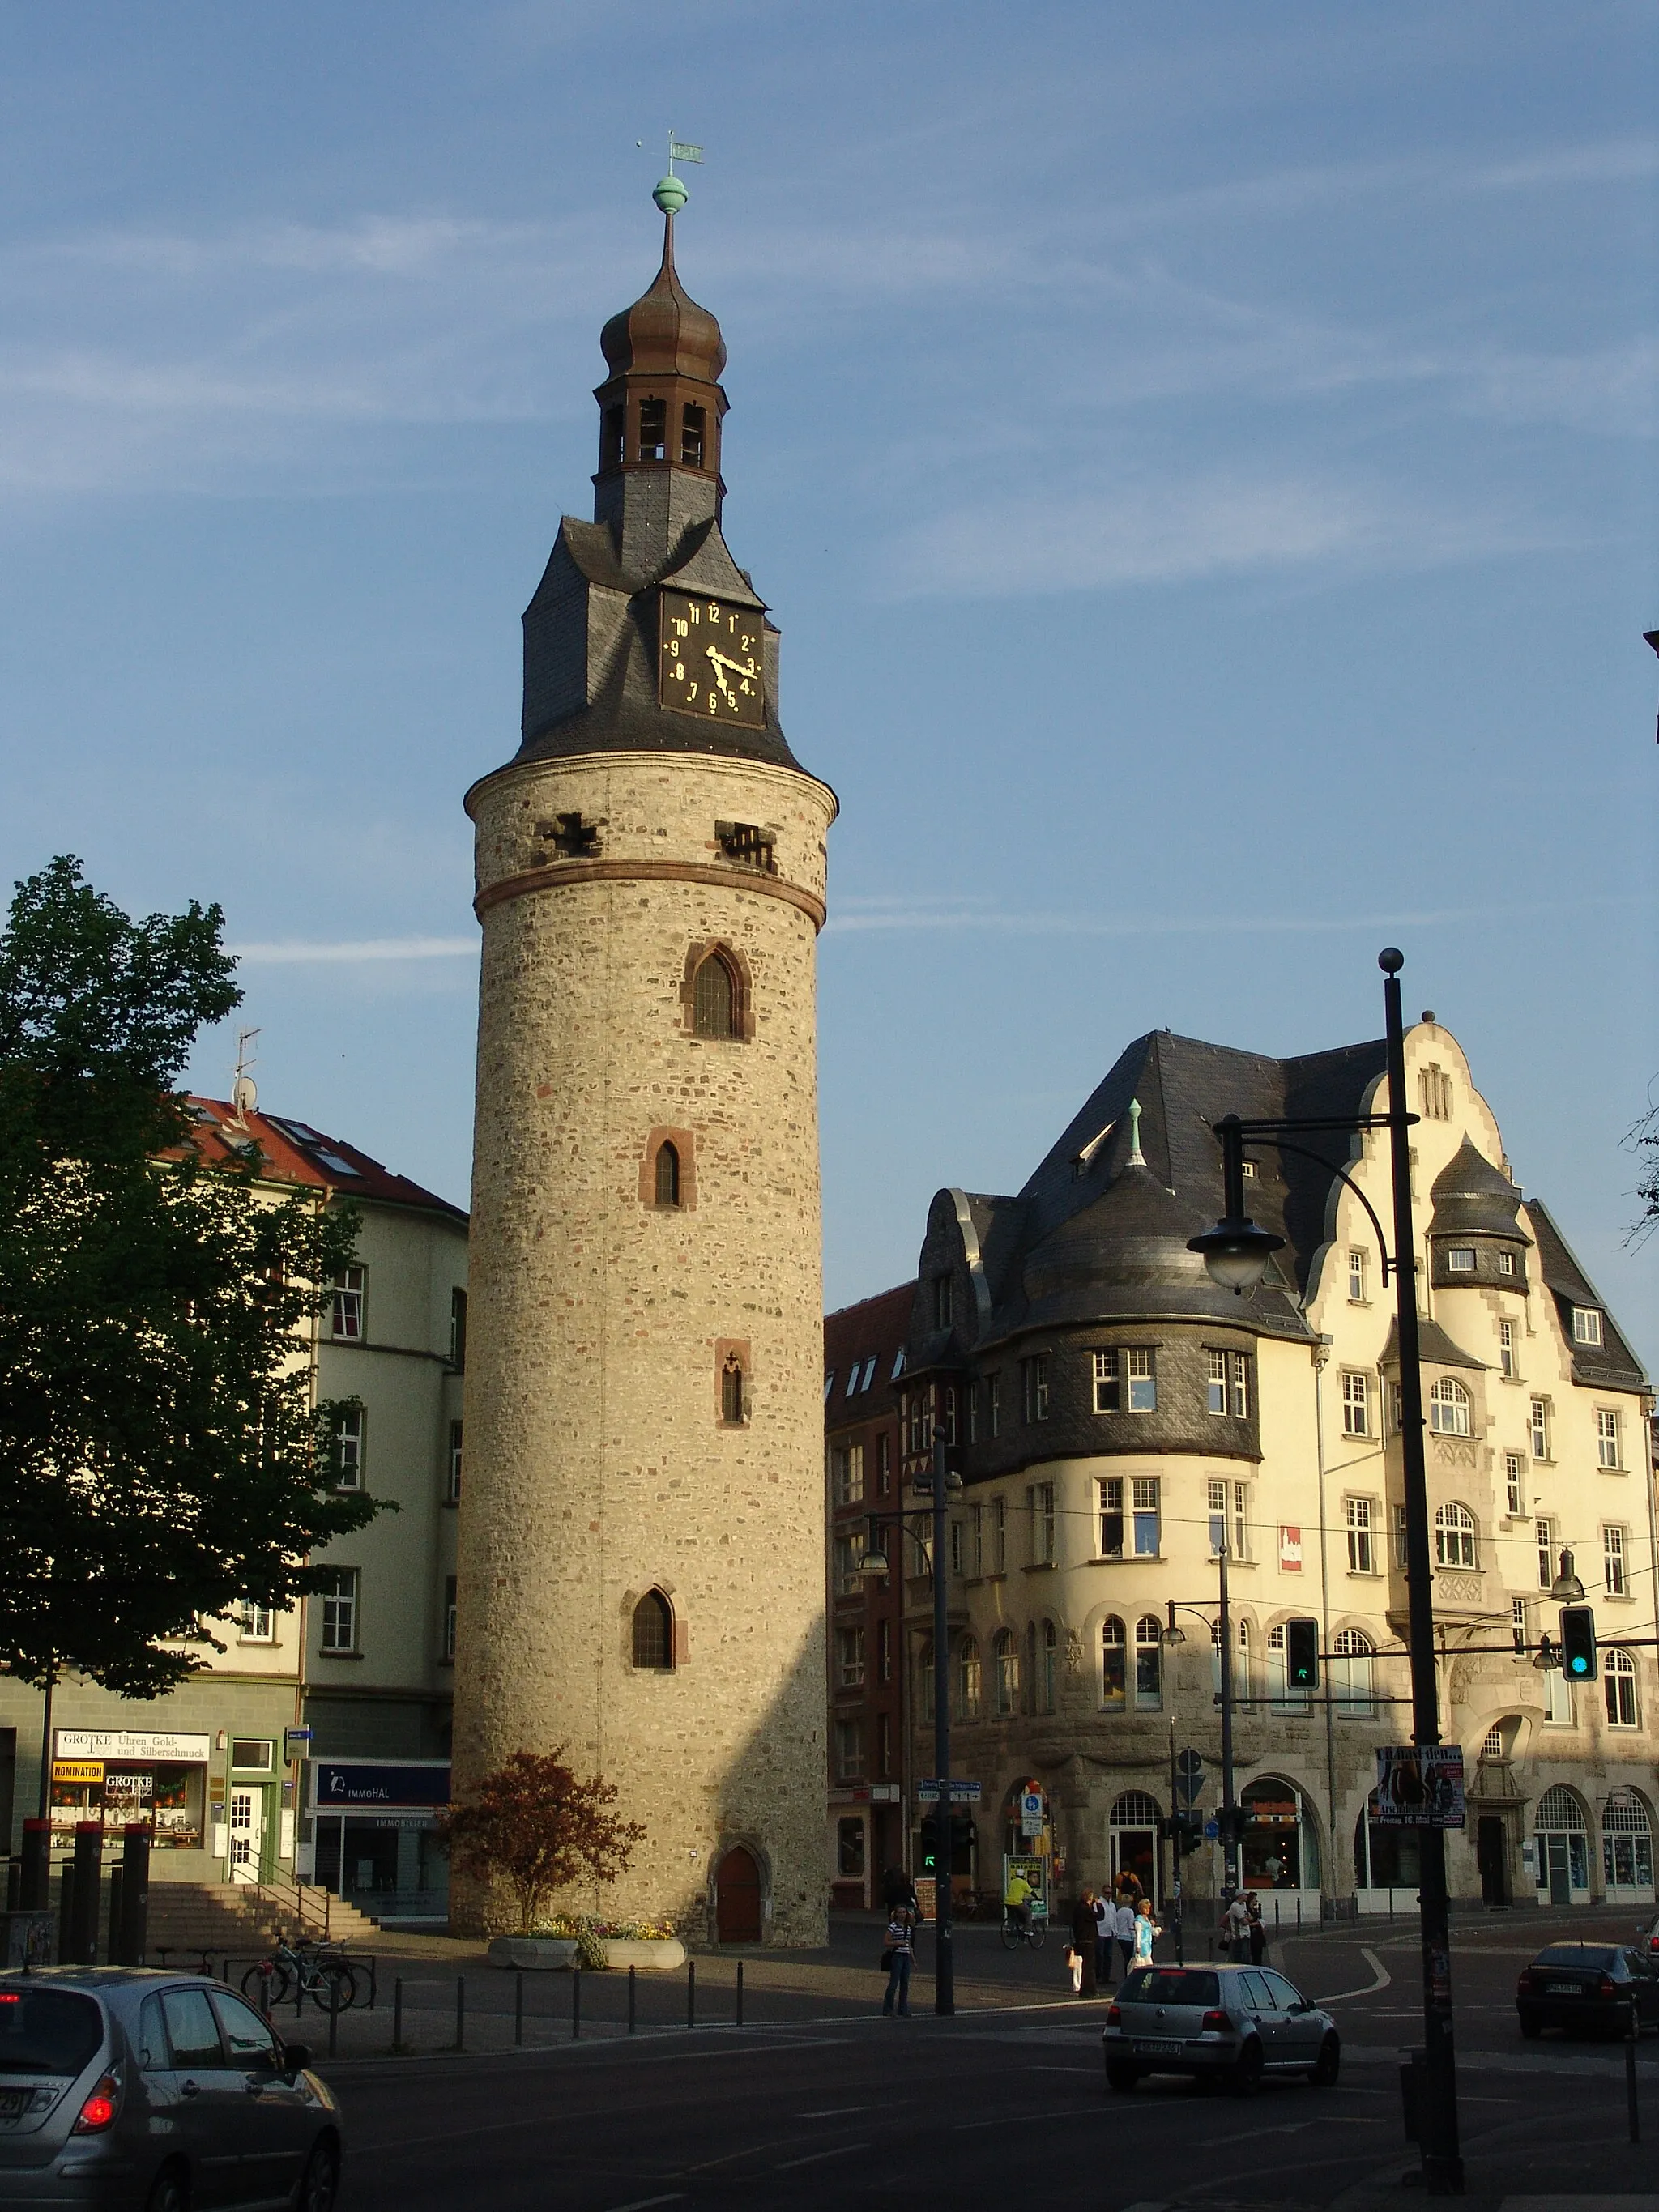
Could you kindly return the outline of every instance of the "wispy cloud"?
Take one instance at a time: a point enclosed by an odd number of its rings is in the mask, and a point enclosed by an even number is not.
[[[995,932],[998,935],[1124,938],[1256,933],[1310,935],[1408,928],[1429,928],[1474,922],[1510,922],[1539,914],[1577,911],[1585,907],[1632,911],[1645,905],[1640,898],[1610,898],[1512,904],[1490,902],[1466,907],[1420,909],[1404,908],[1366,915],[1115,915],[1010,910],[968,902],[896,900],[845,901],[833,909],[823,933]]]
[[[226,948],[234,957],[246,964],[286,964],[440,960],[477,957],[479,939],[475,936],[463,937],[415,937],[322,942],[284,941],[240,945]]]

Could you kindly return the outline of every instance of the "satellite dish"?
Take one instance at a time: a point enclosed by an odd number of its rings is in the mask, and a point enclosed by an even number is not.
[[[238,1120],[245,1120],[247,1114],[254,1109],[257,1103],[257,1091],[253,1079],[246,1075],[238,1075],[233,1087],[233,1105]]]

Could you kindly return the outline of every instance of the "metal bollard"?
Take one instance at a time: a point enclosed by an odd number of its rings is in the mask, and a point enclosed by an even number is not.
[[[459,2052],[464,2050],[465,2022],[465,1977],[458,1977],[456,1986],[456,2032],[454,2049]]]
[[[744,2023],[744,1962],[738,1960],[736,1968],[735,2000],[735,2025],[740,2028]]]
[[[571,2031],[572,2039],[579,2039],[580,2033],[580,1992],[582,1972],[580,1964],[572,1964],[572,1999]]]
[[[696,2027],[696,1969],[695,1958],[688,1960],[688,1972],[687,2026],[689,2029]]]
[[[630,1964],[628,1972],[628,1997],[627,2033],[631,2035],[636,2032],[636,1967]]]
[[[515,1972],[514,2039],[515,2047],[521,2047],[523,2043],[524,2012],[524,1976],[522,1969]]]
[[[1632,2144],[1641,2140],[1637,2088],[1637,2044],[1640,2033],[1640,2020],[1636,2007],[1632,2003],[1629,2033],[1625,2045],[1625,2065],[1629,2139]]]
[[[403,2048],[403,1978],[398,1977],[394,1978],[393,2000],[393,2024],[392,2048],[394,2052],[400,2052]]]
[[[328,2055],[331,2059],[337,2056],[337,2042],[339,1984],[337,1978],[331,1976],[329,1986],[329,2016]]]

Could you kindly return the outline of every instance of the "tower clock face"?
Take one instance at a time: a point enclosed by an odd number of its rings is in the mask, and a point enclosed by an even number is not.
[[[663,705],[711,722],[732,722],[752,727],[766,726],[763,665],[763,621],[758,611],[665,589],[660,592],[659,695]]]

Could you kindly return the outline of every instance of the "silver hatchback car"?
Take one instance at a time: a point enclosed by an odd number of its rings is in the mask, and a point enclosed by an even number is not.
[[[1334,2021],[1272,1969],[1227,1965],[1189,1967],[1153,1965],[1136,1967],[1126,1976],[1107,2015],[1103,2042],[1106,2081],[1114,2091],[1128,2092],[1147,2073],[1178,2073],[1248,2094],[1267,2075],[1304,2073],[1316,2087],[1334,2087],[1340,2069],[1340,2040]]]
[[[82,2206],[101,2212],[220,2212],[220,2208],[289,2207],[299,2212],[331,2212],[337,2193],[343,2141],[338,2106],[325,2083],[305,2070],[309,2055],[301,2045],[284,2045],[259,2013],[232,1991],[201,1978],[134,1969],[70,1967],[0,1972],[0,2209]]]

